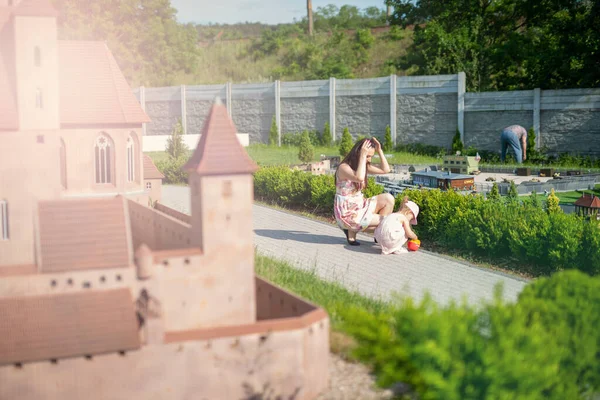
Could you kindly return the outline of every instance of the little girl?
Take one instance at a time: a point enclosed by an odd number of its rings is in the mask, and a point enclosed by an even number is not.
[[[418,239],[417,235],[412,230],[410,225],[416,225],[419,208],[417,204],[411,201],[405,196],[401,204],[399,211],[386,216],[374,231],[376,241],[380,244],[384,255],[406,253],[409,251],[404,246],[409,239]]]

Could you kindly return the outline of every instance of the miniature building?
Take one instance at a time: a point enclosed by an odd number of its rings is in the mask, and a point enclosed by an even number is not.
[[[449,171],[456,174],[470,174],[479,171],[479,162],[475,156],[448,155],[443,157],[443,171]]]
[[[584,193],[574,204],[576,213],[580,215],[587,216],[594,216],[598,219],[600,219],[600,198],[590,193]]]
[[[314,162],[309,164],[309,171],[310,171],[312,175],[322,175],[327,174],[331,167],[331,161],[328,159],[317,162]]]
[[[144,183],[146,191],[149,195],[149,202],[153,203],[157,201],[160,201],[162,192],[162,179],[164,179],[164,175],[157,169],[152,160],[148,155],[143,155],[144,179]]]
[[[0,1],[0,175],[0,361],[0,399],[81,398],[83,392],[92,399],[171,398],[262,398],[264,391],[277,398],[312,399],[328,385],[329,321],[325,311],[255,276],[252,222],[253,176],[256,167],[238,141],[233,124],[224,105],[216,103],[208,114],[197,149],[185,167],[190,173],[192,216],[165,207],[147,208],[142,150],[141,123],[149,120],[133,96],[105,43],[56,41],[56,13],[47,0]]]
[[[475,185],[473,176],[468,175],[454,174],[450,172],[431,171],[427,168],[425,170],[412,172],[412,179],[414,184],[432,188],[438,188],[444,190],[450,189],[451,188],[457,190],[474,190]]]

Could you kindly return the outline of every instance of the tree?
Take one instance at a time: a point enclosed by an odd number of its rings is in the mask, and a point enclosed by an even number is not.
[[[329,123],[327,121],[324,126],[323,133],[322,132],[321,142],[323,146],[327,147],[331,147],[332,145],[332,136]]]
[[[314,149],[311,143],[309,133],[308,131],[304,131],[301,138],[299,149],[298,157],[302,162],[307,163],[312,161],[314,153]]]
[[[187,146],[183,140],[183,127],[180,119],[179,118],[173,129],[169,138],[167,138],[166,147],[165,149],[171,158],[176,160],[187,155],[189,151]]]
[[[527,149],[526,151],[528,160],[531,160],[531,158],[537,155],[536,146],[535,148],[536,142],[536,136],[535,131],[532,126],[528,131],[527,138]]]
[[[464,144],[463,146],[459,129],[457,127],[452,143],[452,150],[454,154],[458,151],[463,152]]]
[[[385,152],[389,152],[393,150],[393,143],[391,134],[391,130],[389,125],[387,125],[385,134],[384,138],[384,142],[382,148]]]
[[[178,84],[177,77],[193,73],[198,65],[201,50],[197,45],[198,33],[192,24],[179,24],[176,18],[177,10],[171,6],[170,0],[110,0],[98,1],[76,0],[55,0],[54,4],[59,12],[58,27],[59,39],[65,39],[105,41],[116,59],[118,64],[131,86],[164,86]]]
[[[514,181],[510,181],[510,185],[509,190],[507,196],[511,201],[515,201],[518,200],[518,192],[515,184]]]
[[[278,127],[276,122],[276,118],[277,117],[273,116],[269,134],[269,145],[274,146],[280,145],[279,144],[279,140]]]
[[[536,191],[534,190],[531,194],[530,198],[530,202],[531,206],[535,208],[539,208],[540,206],[540,202],[537,195]]]
[[[494,182],[490,191],[487,195],[487,198],[491,200],[499,200],[501,196],[500,197],[498,186],[496,182]]]
[[[388,0],[394,8],[391,24],[398,24],[404,27],[415,24],[413,43],[405,55],[397,60],[396,67],[421,75],[466,72],[468,91],[528,89],[538,88],[597,87],[600,82],[600,70],[597,56],[600,51],[600,3],[596,1],[559,1],[549,0],[531,1],[509,0],[504,1],[444,0]]]
[[[558,213],[562,212],[562,210],[559,204],[560,200],[559,199],[555,194],[554,189],[552,188],[550,193],[547,198],[546,203],[546,209],[549,215],[550,214]]]
[[[345,128],[344,128],[340,143],[339,150],[340,156],[344,157],[349,153],[353,146],[353,142],[352,137],[347,127]]]

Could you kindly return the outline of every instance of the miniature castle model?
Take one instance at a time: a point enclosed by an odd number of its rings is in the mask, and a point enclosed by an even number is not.
[[[56,13],[47,0],[0,0],[0,235],[0,398],[39,399],[117,399],[145,398],[168,399],[313,398],[328,385],[329,321],[325,311],[255,276],[252,222],[253,176],[256,167],[236,138],[236,131],[225,107],[217,101],[208,114],[197,149],[186,165],[191,191],[192,216],[184,215],[161,205],[148,208],[149,193],[143,185],[161,179],[142,156],[141,124],[148,120],[104,43],[56,41]]]

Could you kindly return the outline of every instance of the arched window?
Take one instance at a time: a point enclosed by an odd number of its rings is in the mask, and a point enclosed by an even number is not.
[[[61,182],[63,189],[67,189],[67,176],[66,155],[66,147],[64,142],[62,138],[61,137],[60,152],[60,164]]]
[[[95,156],[95,180],[97,184],[101,184],[112,183],[112,177],[113,173],[112,169],[113,161],[113,149],[114,147],[111,139],[106,134],[100,134],[96,139],[94,148]]]
[[[0,240],[9,240],[9,221],[8,208],[8,204],[6,200],[0,200]]]
[[[42,109],[43,107],[43,96],[42,92],[40,88],[37,88],[36,91],[36,108],[38,108]]]
[[[41,65],[41,51],[38,45],[34,49],[34,62],[36,67],[40,67]]]
[[[127,182],[134,182],[135,178],[135,142],[134,138],[130,135],[127,139],[126,149],[126,153],[127,161],[126,159],[127,171]]]

